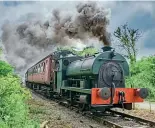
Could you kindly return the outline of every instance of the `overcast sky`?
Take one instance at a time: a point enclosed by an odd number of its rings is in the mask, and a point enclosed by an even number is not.
[[[138,59],[142,56],[146,56],[155,54],[155,43],[154,39],[155,35],[155,2],[147,2],[149,1],[143,2],[133,2],[135,1],[129,2],[117,2],[119,1],[113,2],[103,2],[99,1],[101,2],[96,2],[98,3],[105,8],[109,8],[109,9],[111,13],[110,18],[110,24],[108,27],[109,30],[112,34],[116,27],[117,27],[128,22],[129,26],[136,29],[140,29],[142,33],[142,35],[137,45],[137,47],[139,50]],[[2,24],[8,20],[12,22],[19,22],[23,21],[28,18],[25,14],[33,12],[41,14],[48,18],[53,9],[58,8],[65,11],[69,12],[74,13],[75,9],[75,7],[78,2],[68,1],[68,2],[63,1],[53,2],[55,1],[47,2],[42,1],[40,2],[0,2],[0,26],[1,28]]]

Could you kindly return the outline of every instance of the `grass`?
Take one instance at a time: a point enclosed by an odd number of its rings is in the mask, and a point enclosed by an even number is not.
[[[30,106],[29,109],[29,113],[34,114],[46,114],[46,110],[45,109],[33,106]]]

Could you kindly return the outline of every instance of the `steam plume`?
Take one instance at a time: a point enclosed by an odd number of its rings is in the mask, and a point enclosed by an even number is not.
[[[73,15],[63,14],[58,9],[53,10],[49,19],[45,21],[38,18],[38,14],[36,15],[33,13],[27,15],[33,15],[33,20],[29,19],[22,23],[12,24],[9,22],[3,23],[2,32],[2,39],[5,49],[8,61],[16,67],[16,70],[20,72],[26,69],[30,65],[42,58],[44,56],[50,53],[58,46],[65,46],[63,45],[70,46],[77,45],[79,41],[87,46],[86,40],[90,38],[96,38],[100,41],[105,45],[110,45],[110,35],[106,29],[109,22],[108,17],[109,13],[106,9],[97,7],[96,3],[92,2],[93,3],[81,3],[76,6],[76,13]]]

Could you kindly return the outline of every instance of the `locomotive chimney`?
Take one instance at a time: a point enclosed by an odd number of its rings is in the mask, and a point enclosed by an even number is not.
[[[107,51],[111,51],[112,47],[110,46],[105,46],[103,47],[102,48],[103,52]]]

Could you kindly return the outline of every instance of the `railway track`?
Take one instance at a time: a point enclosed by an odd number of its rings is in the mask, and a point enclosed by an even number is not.
[[[155,122],[148,120],[138,117],[131,115],[116,111],[110,110],[106,112],[106,114],[95,116],[97,115],[92,115],[88,117],[91,118],[92,118],[98,122],[104,124],[102,125],[106,125],[110,127],[119,128],[155,128]],[[86,115],[87,117],[89,116],[87,115]]]
[[[67,107],[76,112],[77,112],[90,119],[92,119],[102,124],[111,128],[155,128],[155,122],[153,121],[147,120],[143,118],[138,117],[131,115],[116,111],[112,110],[110,110],[103,114],[104,113],[96,113],[95,115],[88,111],[84,112],[79,111],[79,109],[77,107],[73,106],[68,106],[67,102],[65,102],[54,99],[54,101],[58,102],[61,105]],[[50,99],[48,98],[47,98],[40,93],[39,93],[35,91],[31,90],[32,92],[32,93],[45,100],[48,100],[50,103]]]
[[[120,112],[112,110],[109,110],[109,112],[110,112],[114,115],[119,115],[124,118],[129,119],[131,119],[142,124],[145,124],[151,127],[155,127],[155,121],[146,120],[146,119],[135,116],[127,114]]]

